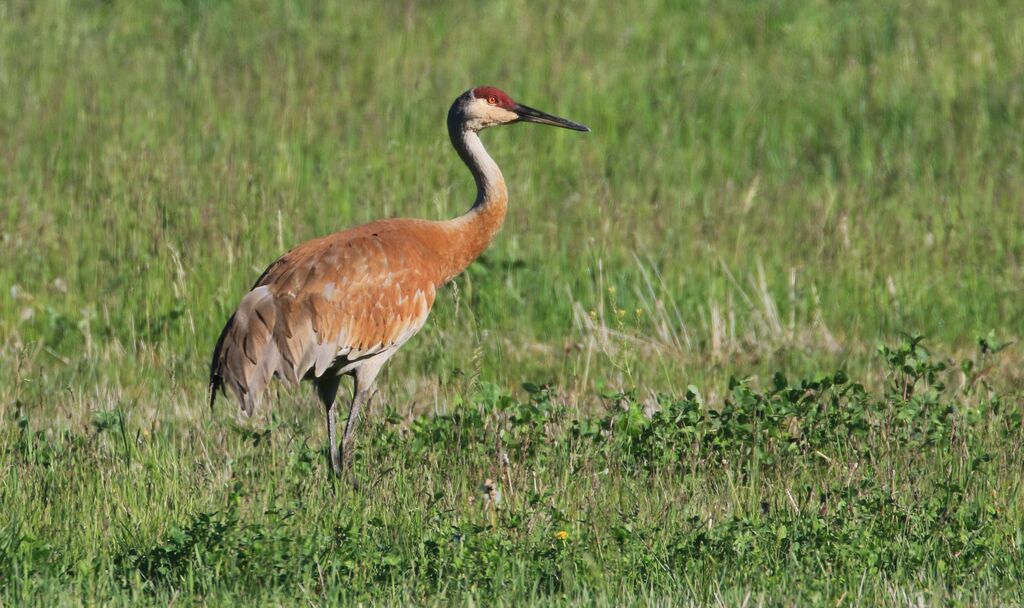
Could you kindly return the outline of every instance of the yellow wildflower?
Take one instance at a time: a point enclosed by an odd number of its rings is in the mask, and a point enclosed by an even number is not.
[[[569,533],[564,530],[560,530],[554,534],[555,539],[559,541],[565,542],[569,537]]]

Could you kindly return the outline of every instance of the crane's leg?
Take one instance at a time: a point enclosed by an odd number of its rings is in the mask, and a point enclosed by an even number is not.
[[[350,472],[353,455],[355,434],[361,410],[371,398],[374,390],[375,379],[384,363],[394,354],[394,350],[390,350],[365,360],[353,373],[354,381],[353,401],[342,442],[342,468]]]
[[[335,473],[341,475],[342,469],[341,456],[339,452],[336,434],[336,413],[337,409],[336,396],[340,381],[340,376],[331,375],[323,377],[316,382],[317,392],[327,411],[327,423],[329,450],[331,463]]]
[[[371,398],[374,392],[375,380],[383,365],[394,353],[398,349],[390,349],[364,360],[352,372],[354,380],[353,385],[353,396],[351,408],[342,442],[340,472],[351,474],[351,470],[354,451],[355,432],[359,422],[359,417],[362,409]],[[358,490],[359,484],[353,477],[353,482]]]
[[[369,387],[365,388],[359,385],[358,379],[355,383],[353,399],[342,442],[342,448],[341,452],[342,456],[341,469],[347,472],[351,471],[354,447],[355,431],[358,425],[359,416],[362,408],[368,400],[370,395]]]

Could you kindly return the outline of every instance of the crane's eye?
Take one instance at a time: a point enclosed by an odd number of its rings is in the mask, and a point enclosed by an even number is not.
[[[490,105],[496,105],[497,101],[496,97],[490,96],[492,97],[488,97],[487,102]]]

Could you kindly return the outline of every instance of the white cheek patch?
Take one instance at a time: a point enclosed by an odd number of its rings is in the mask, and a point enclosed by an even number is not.
[[[515,113],[499,106],[493,106],[487,103],[486,99],[478,99],[472,104],[466,123],[472,130],[478,131],[484,128],[509,123],[519,118]]]
[[[513,121],[518,117],[515,113],[503,108],[494,106],[495,107],[489,106],[488,118],[494,122],[491,124],[504,124]]]

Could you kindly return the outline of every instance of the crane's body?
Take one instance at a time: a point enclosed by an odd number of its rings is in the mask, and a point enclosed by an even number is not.
[[[468,212],[452,220],[385,219],[302,243],[270,265],[242,301],[223,329],[214,351],[210,380],[211,406],[218,390],[228,389],[250,415],[273,376],[294,384],[310,378],[326,408],[332,467],[339,474],[350,467],[355,427],[362,407],[370,397],[377,374],[390,357],[425,324],[439,288],[459,274],[487,248],[504,221],[508,199],[504,177],[479,140],[478,131],[495,125],[528,120],[583,131],[586,127],[519,105],[494,87],[478,87],[458,97],[448,114],[448,128],[452,143],[473,174],[477,187],[477,198]],[[353,399],[340,453],[336,438],[336,394],[343,375],[354,377]]]

